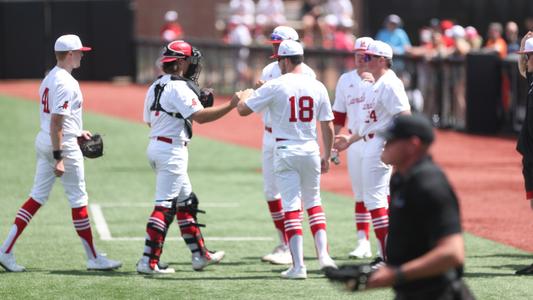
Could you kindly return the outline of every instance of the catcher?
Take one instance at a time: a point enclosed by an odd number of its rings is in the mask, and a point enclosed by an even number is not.
[[[142,257],[137,265],[137,272],[143,274],[157,274],[174,273],[173,269],[167,267],[159,262],[168,228],[176,216],[182,236],[192,255],[192,268],[197,271],[204,269],[207,265],[220,262],[225,255],[224,251],[211,251],[207,249],[200,229],[202,225],[197,223],[197,217],[199,201],[192,188],[187,172],[188,160],[188,151],[187,146],[192,137],[192,121],[203,123],[214,121],[222,117],[236,107],[238,98],[234,97],[231,102],[211,107],[213,103],[212,91],[206,89],[202,90],[196,85],[201,68],[201,52],[185,41],[179,40],[168,44],[161,60],[165,75],[158,78],[149,88],[144,104],[144,120],[151,129],[150,140],[147,151],[149,162],[156,174],[155,206],[146,226],[146,240]]]

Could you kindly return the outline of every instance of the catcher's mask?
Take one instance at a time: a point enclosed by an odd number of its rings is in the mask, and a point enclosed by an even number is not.
[[[202,67],[201,60],[202,62],[202,55],[200,51],[196,48],[192,46],[192,56],[187,57],[187,61],[190,63],[187,70],[184,73],[184,77],[193,81],[198,85],[198,80]]]

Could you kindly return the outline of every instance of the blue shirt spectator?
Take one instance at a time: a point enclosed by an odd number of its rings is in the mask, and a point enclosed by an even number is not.
[[[401,20],[399,16],[393,14],[388,16],[385,20],[384,24],[384,28],[379,31],[376,36],[376,40],[380,40],[388,44],[392,47],[395,54],[401,54],[405,53],[406,48],[410,47],[411,43],[407,34],[401,27]]]

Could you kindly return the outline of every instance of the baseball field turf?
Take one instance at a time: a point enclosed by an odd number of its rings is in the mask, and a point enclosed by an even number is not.
[[[200,216],[200,222],[208,225],[203,231],[209,248],[226,251],[226,257],[221,264],[207,267],[203,272],[192,272],[189,252],[180,239],[176,223],[171,227],[162,259],[176,269],[176,273],[168,276],[141,276],[136,273],[135,264],[142,254],[146,221],[151,211],[155,177],[146,160],[145,152],[148,128],[142,124],[85,112],[84,117],[84,128],[104,134],[105,146],[105,157],[95,160],[86,160],[86,176],[91,212],[91,220],[97,248],[111,258],[122,260],[124,266],[116,272],[86,272],[84,253],[71,221],[69,207],[60,184],[56,184],[49,201],[36,215],[19,240],[15,248],[18,263],[27,267],[28,272],[15,274],[0,271],[0,299],[243,299],[390,299],[393,295],[388,289],[354,294],[345,292],[325,279],[319,271],[309,230],[304,230],[305,257],[310,277],[303,281],[287,281],[279,278],[279,273],[287,268],[260,262],[260,257],[270,251],[276,243],[273,227],[262,193],[260,151],[214,141],[196,135],[190,146],[190,159],[189,170],[194,190],[207,214]],[[5,237],[22,202],[26,199],[32,184],[35,165],[35,153],[33,142],[39,126],[37,103],[0,95],[0,150],[0,241]],[[533,262],[533,255],[513,248],[467,234],[466,239],[467,254],[465,273],[466,281],[478,299],[531,299],[533,295],[533,277],[518,277],[513,274],[516,269]],[[347,253],[354,248],[352,198],[323,192],[323,200],[328,223],[328,235],[332,257],[340,264],[356,262],[347,258]]]

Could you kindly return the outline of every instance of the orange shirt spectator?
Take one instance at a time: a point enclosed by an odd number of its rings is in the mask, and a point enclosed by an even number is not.
[[[502,37],[503,29],[501,24],[494,22],[489,25],[487,42],[484,48],[486,50],[492,50],[497,52],[501,58],[505,58],[507,55],[507,45],[505,41]]]

